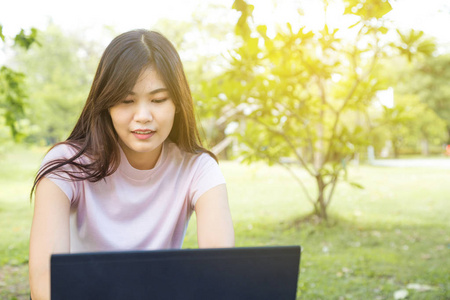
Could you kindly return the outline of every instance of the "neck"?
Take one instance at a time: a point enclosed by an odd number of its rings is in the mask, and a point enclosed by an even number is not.
[[[147,153],[139,153],[133,152],[121,143],[119,143],[130,165],[134,168],[140,170],[149,170],[154,168],[161,154],[162,150],[162,145],[156,149],[151,152]]]

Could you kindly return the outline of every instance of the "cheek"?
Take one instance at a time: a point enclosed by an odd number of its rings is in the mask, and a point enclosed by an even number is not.
[[[116,131],[118,131],[122,125],[123,126],[126,122],[126,114],[122,111],[119,109],[110,109],[110,115],[112,122],[113,125]]]

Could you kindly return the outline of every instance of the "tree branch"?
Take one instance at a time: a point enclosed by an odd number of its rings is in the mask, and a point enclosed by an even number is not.
[[[309,128],[305,122],[306,120],[305,119],[300,117],[296,114],[294,114],[290,112],[294,110],[292,107],[292,109],[288,107],[283,103],[279,103],[277,104],[281,106],[287,111],[283,112],[286,116],[294,117],[292,118],[294,118],[304,125],[304,127],[307,133],[307,139],[310,149],[312,156],[314,152],[314,148],[312,140],[312,134]],[[298,100],[302,100],[300,98],[293,96],[292,97]]]
[[[377,48],[373,56],[371,61],[370,66],[361,77],[357,78],[353,84],[343,103],[341,107],[336,113],[336,118],[333,126],[332,135],[327,151],[326,157],[324,161],[328,161],[331,154],[332,147],[334,146],[334,141],[336,137],[336,133],[341,114],[350,101],[360,83],[366,79],[370,74],[373,70],[375,66],[378,59],[379,54],[381,50],[377,46]],[[355,55],[354,54],[353,59],[355,65],[354,67],[356,71],[356,63],[354,59]],[[378,46],[378,38],[376,43]]]
[[[330,184],[331,182],[331,189],[328,195],[326,200],[325,201],[325,206],[329,207],[328,206],[331,201],[332,197],[332,196],[334,192],[338,179],[338,175],[340,172],[340,170],[338,170],[337,173],[333,174],[332,180],[327,184]]]
[[[294,153],[298,160],[305,169],[311,176],[315,176],[314,174],[298,152],[296,148],[293,144],[288,136],[284,133],[273,129],[268,125],[261,121],[256,118],[253,117],[252,120],[261,125],[265,127],[266,129],[274,134],[281,136],[287,143]]]
[[[288,170],[288,171],[300,185],[303,191],[307,197],[310,202],[314,205],[314,203],[315,203],[313,199],[309,194],[307,189],[303,182],[293,171],[289,166],[283,163],[279,162],[278,162],[281,166]]]

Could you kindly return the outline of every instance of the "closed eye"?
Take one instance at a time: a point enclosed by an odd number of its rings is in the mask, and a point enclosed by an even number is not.
[[[133,100],[124,100],[122,101],[121,102],[121,103],[126,104],[134,103],[133,102]]]
[[[157,103],[161,103],[167,100],[168,100],[168,98],[165,98],[161,99],[153,99],[152,102]]]

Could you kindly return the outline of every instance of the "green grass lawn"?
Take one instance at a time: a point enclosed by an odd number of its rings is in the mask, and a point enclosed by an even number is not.
[[[450,299],[450,174],[450,170],[421,168],[388,168],[364,166],[350,166],[349,177],[365,186],[364,190],[354,189],[345,183],[339,184],[330,209],[330,224],[317,224],[315,219],[303,220],[312,208],[297,184],[284,169],[257,164],[248,166],[232,162],[221,162],[221,167],[227,180],[230,200],[236,234],[236,246],[302,245],[303,249],[298,290],[298,299],[394,299],[394,292],[404,289],[408,291],[408,299]],[[0,160],[0,299],[28,299],[27,254],[32,211],[28,196],[34,174],[43,156],[43,150],[15,148]],[[184,245],[187,249],[196,247],[195,216],[191,221]],[[308,186],[314,187],[314,182],[301,170],[295,170]]]

